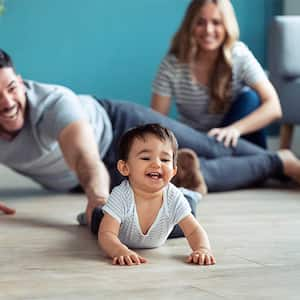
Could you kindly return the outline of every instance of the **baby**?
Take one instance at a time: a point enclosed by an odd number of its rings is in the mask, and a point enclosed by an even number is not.
[[[127,265],[136,265],[147,262],[146,259],[129,248],[152,248],[161,246],[166,240],[174,226],[178,224],[186,237],[193,252],[187,257],[187,262],[202,265],[216,264],[206,232],[191,213],[191,208],[181,191],[170,182],[177,171],[176,163],[178,146],[176,139],[171,131],[157,124],[148,124],[131,129],[121,137],[119,159],[117,165],[118,170],[126,179],[118,186],[114,188],[105,205],[94,210],[91,223],[92,231],[95,231],[95,224],[100,224],[98,231],[98,237],[99,245],[112,260],[112,264]]]

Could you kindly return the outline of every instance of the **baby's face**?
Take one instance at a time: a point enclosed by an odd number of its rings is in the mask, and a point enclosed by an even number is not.
[[[152,134],[148,134],[145,139],[135,139],[133,143],[127,160],[124,165],[125,174],[122,175],[128,176],[131,184],[133,188],[138,188],[145,191],[152,192],[158,191],[168,184],[173,176],[176,174],[176,168],[173,163],[173,151],[170,142],[166,141],[162,141]]]

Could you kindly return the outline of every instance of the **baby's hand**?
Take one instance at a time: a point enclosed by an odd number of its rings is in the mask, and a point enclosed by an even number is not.
[[[112,260],[113,265],[118,265],[122,266],[127,265],[129,266],[143,264],[141,263],[146,263],[147,261],[145,258],[139,255],[136,252],[129,250],[128,251],[124,251],[124,253],[121,253],[117,256],[113,257],[113,262]]]
[[[212,253],[211,254],[211,250],[204,248],[200,248],[200,249],[193,251],[187,259],[187,262],[190,263],[202,265],[212,265],[216,263],[216,261]]]

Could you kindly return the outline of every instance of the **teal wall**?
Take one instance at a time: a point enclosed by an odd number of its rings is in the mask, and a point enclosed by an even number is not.
[[[241,38],[249,47],[253,51],[255,55],[263,66],[267,68],[266,45],[268,30],[271,20],[273,15],[281,14],[282,10],[282,0],[251,0],[253,1],[245,0],[231,0],[235,8],[240,28],[241,34]]]
[[[159,63],[168,48],[169,42],[181,19],[189,0],[183,0],[83,0],[6,0],[6,13],[0,17],[0,33],[1,39],[0,46],[12,55],[18,71],[23,77],[45,82],[62,84],[70,87],[79,93],[89,93],[103,97],[126,99],[145,104],[149,103],[151,92],[151,83]],[[254,52],[262,64],[266,62],[265,49],[266,29],[271,16],[275,13],[280,12],[280,0],[233,0],[241,27],[242,38]]]

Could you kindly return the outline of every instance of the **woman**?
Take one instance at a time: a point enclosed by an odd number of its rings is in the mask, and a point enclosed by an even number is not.
[[[243,43],[238,41],[239,29],[232,5],[229,0],[193,0],[190,4],[180,27],[174,37],[169,51],[161,65],[153,85],[152,109],[164,114],[168,114],[172,97],[175,97],[180,120],[181,121],[198,130],[207,132],[211,136],[215,136],[218,141],[224,142],[225,146],[236,146],[238,139],[241,135],[260,146],[266,147],[265,137],[262,129],[276,119],[281,117],[281,110],[277,93],[265,74],[262,68],[248,48]]]

